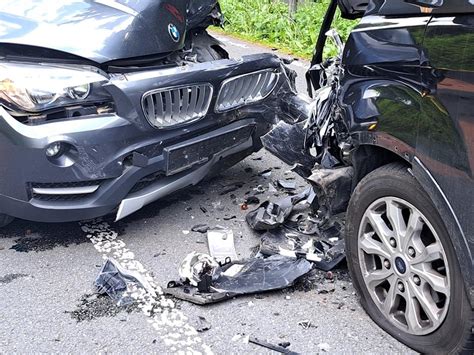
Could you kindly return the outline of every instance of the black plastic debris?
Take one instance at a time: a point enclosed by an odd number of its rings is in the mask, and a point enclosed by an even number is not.
[[[304,123],[293,124],[289,124],[281,120],[269,133],[261,138],[263,144],[266,149],[281,160],[290,165],[298,164],[307,169],[311,170],[317,162],[315,158],[308,154],[304,146],[306,131],[304,127]]]
[[[308,179],[312,185],[317,196],[318,208],[321,212],[320,217],[327,220],[332,216],[338,213],[345,211],[347,208],[351,194],[354,172],[354,167],[340,167],[342,168],[330,169],[315,169],[312,174]]]
[[[275,203],[268,201],[264,202],[259,208],[247,214],[246,219],[251,228],[257,231],[264,231],[280,227],[286,220],[294,210],[296,206],[304,201],[308,203],[304,206],[307,208],[312,204],[312,198],[314,198],[313,190],[310,188],[297,195],[290,196]]]
[[[285,354],[295,355],[299,354],[288,349],[286,348],[291,345],[288,343],[287,347],[286,347],[279,345],[274,345],[267,342],[253,337],[249,337],[249,343],[255,344],[268,349],[274,351],[278,353]]]
[[[309,272],[313,265],[305,259],[293,259],[278,255],[264,259],[251,259],[243,261],[238,261],[224,266],[218,276],[213,283],[212,288],[218,292],[226,292],[233,293],[237,295],[250,294],[282,289],[286,288],[292,285],[295,280]]]
[[[197,332],[204,332],[210,330],[212,326],[211,325],[204,317],[200,316],[197,319],[196,323],[195,328]]]
[[[203,234],[207,233],[210,229],[210,227],[208,225],[204,224],[200,224],[193,226],[191,229],[191,231]]]
[[[333,269],[341,263],[345,258],[345,253],[344,240],[337,240],[334,244],[326,239],[319,236],[312,236],[296,232],[287,228],[280,228],[275,230],[269,231],[263,234],[261,238],[260,253],[266,256],[277,255],[282,255],[293,258],[304,258],[314,263],[315,267],[324,271],[328,271]]]
[[[199,288],[184,282],[173,282],[169,283],[165,293],[190,302],[201,305],[214,303],[229,299],[241,295],[252,294],[282,289],[292,286],[297,279],[306,274],[312,269],[312,264],[304,259],[295,259],[289,258],[279,255],[275,255],[265,259],[260,258],[231,262],[217,269],[212,277],[211,284],[208,292],[199,290]]]
[[[218,194],[222,196],[236,191],[244,186],[246,184],[243,182],[235,182],[237,183],[232,183],[234,184],[224,186],[224,189]]]
[[[245,199],[245,203],[248,205],[256,205],[260,204],[260,199],[258,197],[254,196],[249,196]]]
[[[132,272],[123,268],[118,262],[113,259],[107,259],[102,268],[94,283],[98,294],[106,294],[116,302],[118,306],[126,306],[135,302],[128,292],[129,286],[133,284],[145,289],[153,295],[155,295],[155,291],[153,289],[148,283],[140,274]]]

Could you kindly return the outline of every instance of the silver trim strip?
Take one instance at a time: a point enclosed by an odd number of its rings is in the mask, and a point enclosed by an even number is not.
[[[192,185],[196,185],[207,176],[212,167],[221,159],[249,148],[253,147],[253,140],[251,136],[245,143],[217,154],[207,163],[201,167],[190,173],[186,172],[183,174],[163,179],[146,189],[123,200],[120,205],[116,217],[116,222],[130,215],[139,210],[146,205],[151,203],[176,191]]]
[[[96,185],[92,186],[77,187],[63,188],[32,188],[32,192],[39,195],[70,195],[87,194],[91,194],[95,192],[99,189],[100,185]]]

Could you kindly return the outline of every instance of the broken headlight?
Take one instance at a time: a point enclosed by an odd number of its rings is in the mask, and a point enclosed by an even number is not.
[[[84,66],[68,66],[64,65],[0,62],[0,104],[15,112],[27,112],[36,113],[59,107],[90,103],[111,101],[111,97],[102,87],[103,83],[108,81],[107,77],[92,67]]]

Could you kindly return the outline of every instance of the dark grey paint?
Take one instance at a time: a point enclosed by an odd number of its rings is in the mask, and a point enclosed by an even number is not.
[[[120,59],[168,53],[182,48],[187,28],[186,19],[188,0],[165,1],[161,0],[99,1],[81,0],[61,1],[39,0],[2,0],[0,11],[0,53],[2,44],[24,45],[52,49],[82,57],[100,63]],[[175,25],[180,33],[180,40],[176,43],[167,32],[169,24]],[[169,6],[175,7],[176,11],[170,11]]]

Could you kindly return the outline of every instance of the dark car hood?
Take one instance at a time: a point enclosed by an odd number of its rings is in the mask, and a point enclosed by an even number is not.
[[[17,44],[40,47],[61,51],[101,63],[113,60],[145,56],[171,52],[182,48],[186,30],[186,13],[188,0],[75,0],[62,1],[42,0],[2,0],[0,8],[0,53],[2,43]],[[175,26],[179,33],[179,38],[173,38],[169,30]]]

